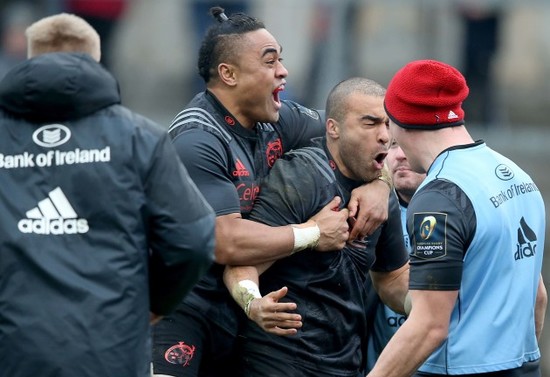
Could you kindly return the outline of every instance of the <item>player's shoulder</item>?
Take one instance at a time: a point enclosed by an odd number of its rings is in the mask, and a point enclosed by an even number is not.
[[[284,159],[289,160],[303,161],[313,165],[321,167],[327,165],[329,160],[328,157],[322,147],[318,146],[310,146],[306,147],[303,147],[291,150],[284,155]]]
[[[324,112],[320,110],[312,109],[308,107],[302,105],[292,100],[282,100],[281,102],[282,106],[280,112],[280,116],[282,121],[284,121],[286,117],[306,117],[310,118],[315,121],[321,120],[324,114]]]
[[[173,140],[178,138],[185,133],[186,137],[191,137],[195,138],[209,140],[213,140],[214,137],[221,140],[225,143],[229,143],[233,137],[225,128],[221,123],[219,114],[204,108],[192,106],[186,108],[176,115],[173,120],[168,129],[168,133]]]
[[[444,197],[450,200],[456,200],[460,198],[465,194],[464,192],[457,183],[445,178],[437,178],[432,180],[428,180],[422,185],[420,187],[414,197],[439,197],[437,196]]]
[[[298,171],[301,176],[303,177],[307,175],[315,176],[321,179],[327,180],[331,182],[335,181],[335,175],[330,163],[330,161],[323,148],[315,146],[310,146],[292,150],[286,153],[281,159],[281,164],[285,164],[285,169],[287,170],[292,169]]]
[[[413,197],[408,207],[408,212],[418,212],[433,211],[450,214],[453,213],[470,214],[474,213],[472,200],[468,196],[457,184],[449,180],[443,179],[435,179],[420,187]]]

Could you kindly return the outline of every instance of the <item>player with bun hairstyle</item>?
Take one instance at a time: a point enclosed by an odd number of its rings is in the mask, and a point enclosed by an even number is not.
[[[154,328],[154,374],[176,376],[218,376],[232,371],[240,320],[247,320],[242,311],[234,302],[223,282],[224,265],[255,264],[275,260],[306,249],[323,251],[341,248],[349,238],[370,232],[387,218],[388,186],[379,180],[359,188],[354,192],[348,209],[333,211],[342,201],[335,197],[314,217],[294,226],[269,226],[248,220],[260,183],[268,174],[275,161],[287,151],[310,144],[310,138],[324,134],[323,114],[279,97],[284,89],[288,73],[282,61],[282,48],[260,20],[241,13],[226,15],[220,7],[214,7],[210,12],[217,22],[207,31],[199,51],[198,70],[206,85],[206,91],[197,94],[175,118],[169,128],[173,143],[195,182],[216,213],[216,263],[179,307],[175,314],[162,321]],[[295,307],[294,303],[278,302],[284,296],[284,292],[272,298],[285,312]],[[350,230],[347,223],[349,215],[357,216],[357,226]],[[291,318],[299,322],[300,316],[292,312]]]

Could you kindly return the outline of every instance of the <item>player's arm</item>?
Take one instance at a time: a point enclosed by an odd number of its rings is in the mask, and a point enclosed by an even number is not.
[[[141,154],[140,158],[149,158],[149,168],[145,175],[144,188],[146,195],[145,209],[149,230],[148,236],[150,253],[148,262],[150,302],[151,312],[157,316],[170,313],[199,280],[211,265],[214,258],[215,232],[215,214],[190,178],[186,169],[178,160],[173,147],[166,135],[163,133],[153,156],[146,155],[147,142],[142,142],[143,138],[136,137],[137,149]],[[178,200],[173,200],[179,196]]]
[[[308,157],[308,151],[303,154],[293,155],[278,160],[273,167],[269,176],[265,179],[250,215],[252,220],[272,225],[294,223],[299,222],[311,214],[316,212],[321,205],[329,200],[332,191],[326,189],[330,181],[319,177],[315,168],[316,162]],[[300,315],[290,312],[296,309],[296,305],[292,303],[280,303],[279,300],[287,294],[287,288],[283,287],[262,297],[258,288],[258,275],[268,266],[262,265],[257,268],[251,267],[226,267],[224,278],[226,284],[235,299],[241,306],[250,319],[254,320],[265,331],[280,335],[294,335],[302,324]],[[338,208],[339,203],[333,200],[314,216],[320,224],[324,215],[332,215]],[[295,234],[294,249],[296,249],[296,240],[304,229],[293,227]],[[299,252],[301,248],[294,251]]]
[[[383,302],[393,310],[402,314],[407,314],[404,307],[405,299],[408,293],[409,273],[409,263],[408,263],[395,270],[387,272],[370,271],[370,275],[375,289]]]
[[[311,247],[321,251],[332,250],[343,247],[349,235],[347,222],[348,210],[336,211],[330,210],[339,206],[339,198],[327,205],[313,221],[306,221],[294,227],[289,225],[279,226],[270,226],[245,219],[241,217],[239,195],[233,181],[228,178],[227,168],[229,164],[224,146],[216,136],[200,130],[191,130],[177,136],[173,141],[179,156],[184,163],[198,188],[216,213],[216,236],[215,259],[217,263],[237,265],[254,265],[288,256],[293,252]]]
[[[296,308],[296,304],[288,302],[279,302],[279,300],[285,296],[288,291],[288,287],[283,287],[262,297],[258,285],[258,279],[260,274],[273,264],[269,262],[256,266],[226,266],[224,273],[224,281],[233,298],[245,312],[248,318],[252,320],[265,331],[277,335],[283,336],[296,334],[298,328],[302,327],[301,316],[296,313],[292,313]]]
[[[337,211],[341,199],[337,197],[330,202],[318,213],[309,220],[301,224],[281,226],[270,226],[241,218],[240,212],[216,217],[216,261],[221,264],[240,265],[254,265],[282,258],[308,248],[313,248],[318,251],[331,251],[343,248],[349,235],[347,222],[348,210]]]
[[[471,210],[471,203],[461,190],[445,190],[441,188],[456,187],[451,183],[438,180],[431,182],[416,194],[408,209],[408,229],[415,231],[411,235],[412,247],[410,257],[409,295],[412,303],[408,318],[396,333],[385,348],[369,376],[410,376],[447,337],[451,315],[456,303],[461,285],[464,253],[475,231],[475,213]],[[426,254],[416,247],[418,240],[422,240],[420,227],[412,225],[418,223],[418,215],[421,219],[430,213],[443,219],[433,231],[431,238],[433,242],[444,239],[443,250],[438,254]],[[400,364],[394,361],[401,360]]]
[[[412,309],[407,319],[385,347],[368,377],[398,377],[411,376],[426,359],[447,337],[450,317],[458,296],[458,290],[445,291],[410,290],[410,294],[413,302]]]
[[[548,300],[547,291],[544,284],[542,275],[540,275],[539,283],[536,297],[535,312],[535,325],[537,340],[541,340],[540,339],[543,329],[543,327]]]
[[[409,285],[409,254],[404,242],[403,233],[403,227],[401,221],[401,212],[396,194],[392,192],[387,200],[389,204],[388,207],[389,214],[388,219],[383,225],[376,245],[375,252],[376,257],[375,262],[369,271],[373,285],[378,294],[384,303],[395,311],[404,314],[404,303]]]

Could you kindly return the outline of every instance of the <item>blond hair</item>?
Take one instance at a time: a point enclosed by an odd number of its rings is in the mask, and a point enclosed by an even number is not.
[[[87,22],[83,19],[75,15],[64,13],[43,18],[33,24],[26,29],[25,33],[27,40],[27,56],[30,58],[46,53],[55,52],[80,52],[89,54],[98,62],[101,56],[100,45],[100,37],[94,28]]]

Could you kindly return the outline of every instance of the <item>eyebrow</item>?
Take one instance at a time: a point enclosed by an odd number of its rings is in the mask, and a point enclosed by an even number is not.
[[[361,120],[369,120],[376,123],[385,123],[389,120],[388,119],[387,117],[377,117],[372,115],[368,115],[368,114],[361,117]]]
[[[281,54],[283,49],[281,45],[280,47],[280,51],[276,51],[278,50],[274,48],[268,48],[263,51],[262,56],[263,57],[267,55],[272,53]]]

